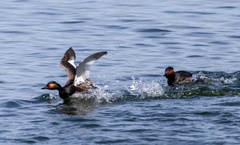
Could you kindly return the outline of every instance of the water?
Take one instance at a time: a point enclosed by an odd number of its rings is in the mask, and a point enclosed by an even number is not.
[[[239,2],[235,0],[225,1],[188,0],[180,1],[175,0],[169,1],[144,0],[140,1],[114,1],[106,0],[92,1],[88,0],[80,1],[45,1],[10,0],[1,2],[0,9],[0,34],[1,52],[0,107],[1,111],[0,136],[0,144],[11,144],[185,144],[239,144],[240,118],[239,110],[240,102],[240,74],[239,66],[240,60],[239,29]],[[76,94],[69,102],[65,103],[59,98],[57,92],[39,89],[49,81],[54,80],[64,85],[66,79],[66,73],[58,64],[63,54],[70,46],[76,51],[77,63],[87,56],[98,51],[109,51],[107,55],[98,60],[91,68],[91,78],[99,88],[90,94]],[[173,66],[177,70],[187,70],[203,78],[205,83],[195,84],[185,84],[169,88],[163,75],[164,69],[169,66]]]

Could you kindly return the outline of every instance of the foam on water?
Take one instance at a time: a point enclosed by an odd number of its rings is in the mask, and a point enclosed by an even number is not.
[[[131,84],[128,90],[131,94],[135,96],[139,96],[140,99],[151,98],[153,98],[161,96],[164,94],[164,90],[162,86],[157,82],[156,81],[146,82],[146,83],[142,81],[142,79],[141,77],[139,81],[135,80],[135,78],[133,75],[132,80],[132,86]]]
[[[222,96],[231,94],[232,95],[239,95],[240,91],[236,84],[238,79],[237,75],[224,73],[210,73],[209,75],[209,72],[203,73],[204,72],[200,72],[197,74],[193,75],[193,79],[198,79],[202,80],[201,82],[197,83],[187,83],[179,85],[167,86],[167,84],[161,84],[159,80],[155,80],[148,82],[144,82],[141,77],[138,81],[134,78],[136,77],[132,77],[132,84],[127,88],[131,95],[136,96],[140,99],[153,98],[157,98],[161,99],[166,98],[182,98],[200,96]]]
[[[200,96],[215,96],[234,95],[238,95],[240,92],[240,90],[237,84],[239,78],[238,73],[228,74],[229,73],[209,72],[201,72],[193,74],[193,79],[199,79],[203,81],[196,83],[186,83],[178,85],[168,86],[165,80],[163,84],[160,80],[145,81],[143,78],[137,79],[133,75],[131,84],[123,86],[123,90],[109,90],[109,87],[107,85],[93,89],[87,92],[76,93],[70,97],[72,99],[80,101],[91,101],[97,103],[111,103],[117,101],[131,100],[154,99],[167,99],[182,98]],[[60,97],[58,97],[57,93],[55,94],[45,94],[41,96],[47,98],[51,100],[55,100]]]
[[[111,93],[106,91],[106,87],[99,87],[99,88],[88,91],[90,92],[84,93],[76,93],[70,97],[73,98],[82,99],[89,100],[93,100],[100,103],[105,102],[111,102],[113,94]]]
[[[221,85],[234,84],[238,79],[238,78],[237,74],[233,73],[234,74],[221,73],[215,72],[217,73],[212,73],[209,75],[206,74],[202,72],[199,72],[196,76],[196,77],[201,79],[201,81],[202,79],[204,83],[211,85]]]

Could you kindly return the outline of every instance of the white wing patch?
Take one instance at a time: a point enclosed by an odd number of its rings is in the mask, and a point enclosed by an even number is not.
[[[68,61],[75,69],[76,67],[74,63],[74,59]]]
[[[76,86],[86,81],[86,79],[89,79],[90,71],[90,66],[98,59],[102,56],[108,53],[106,52],[99,52],[94,54],[93,54],[84,59],[83,61],[79,63],[79,64],[76,68],[76,76],[74,81],[74,85]]]
[[[76,75],[74,83],[75,87],[76,86],[84,82],[85,82],[85,80],[89,78],[90,72],[90,67],[96,60],[95,61],[87,62],[83,61],[80,63],[79,64],[76,68]]]

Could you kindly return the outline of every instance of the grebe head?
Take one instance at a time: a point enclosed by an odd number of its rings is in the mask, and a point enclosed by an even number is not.
[[[46,86],[41,89],[45,89],[54,90],[62,88],[61,87],[59,84],[54,81],[50,81]]]
[[[165,69],[165,73],[164,76],[166,77],[170,75],[173,75],[174,73],[174,68],[172,67],[168,67]]]

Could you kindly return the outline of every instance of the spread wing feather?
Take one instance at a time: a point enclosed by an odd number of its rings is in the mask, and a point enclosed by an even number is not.
[[[67,72],[68,78],[66,83],[65,86],[72,84],[74,81],[76,73],[76,69],[74,63],[74,61],[76,57],[74,50],[71,48],[69,48],[65,53],[63,57],[60,62],[60,66]]]
[[[86,58],[81,62],[79,64],[76,68],[76,77],[74,83],[75,87],[76,86],[86,81],[87,80],[89,80],[90,68],[91,65],[97,60],[104,55],[108,53],[106,52],[97,52],[99,53],[95,53],[91,55]]]

